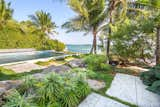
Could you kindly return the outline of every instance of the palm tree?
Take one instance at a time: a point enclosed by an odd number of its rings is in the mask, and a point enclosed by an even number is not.
[[[38,29],[39,31],[45,33],[45,34],[49,34],[56,33],[55,28],[57,27],[53,21],[52,23],[52,18],[50,14],[51,13],[49,13],[42,11],[38,11],[34,14],[36,15],[31,15],[29,16],[34,26],[35,25]]]
[[[12,17],[13,11],[10,7],[11,3],[8,3],[8,4],[4,1],[6,0],[0,0],[0,27],[4,27],[2,26],[6,25],[7,21],[11,19]]]
[[[66,28],[69,30],[66,32],[77,31],[82,31],[87,32],[84,34],[89,34],[87,33],[92,32],[93,37],[93,41],[92,46],[90,53],[92,53],[96,54],[97,48],[97,35],[102,31],[103,25],[105,21],[107,16],[106,9],[106,1],[104,0],[69,0],[69,5],[73,11],[74,10],[78,15],[76,17],[67,22],[61,27]]]

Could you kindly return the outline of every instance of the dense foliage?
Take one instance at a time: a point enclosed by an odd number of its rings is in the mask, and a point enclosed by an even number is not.
[[[147,72],[140,73],[142,74],[140,75],[142,80],[144,84],[149,86],[147,89],[153,92],[160,94],[160,65],[158,65],[152,68]]]
[[[99,70],[106,71],[112,70],[111,69],[110,65],[107,64],[107,58],[103,55],[88,55],[90,56],[86,56],[84,59],[84,60],[87,65],[88,69],[90,69],[95,71]]]
[[[9,26],[6,26],[2,29],[0,31],[0,48],[3,49],[20,48],[35,48],[41,50],[45,49],[46,50],[55,49],[53,50],[62,51],[65,47],[65,45],[63,43],[56,40],[52,40],[45,37],[42,37],[38,35],[40,34],[33,33],[29,31],[29,29],[24,32],[21,31],[21,30],[8,25]],[[15,23],[17,22],[13,23],[13,24],[17,24]]]
[[[43,12],[45,11],[40,11],[36,12],[36,15],[31,15],[31,20],[19,22],[15,21],[12,16],[13,14],[13,9],[10,8],[10,4],[12,3],[7,3],[3,0],[0,0],[0,49],[17,48],[35,48],[41,50],[49,50],[54,49],[52,50],[62,51],[65,47],[65,45],[57,40],[53,40],[48,37],[49,33],[50,34],[54,35],[52,34],[56,31],[53,30],[57,27],[56,26],[54,22],[52,22],[52,18],[50,14],[51,13]]]
[[[153,24],[145,19],[141,20],[141,18],[140,18],[136,20],[135,21],[127,19],[125,20],[123,24],[117,24],[117,26],[112,28],[113,33],[111,37],[113,41],[112,50],[112,54],[118,56],[119,58],[120,59],[124,61],[129,61],[129,59],[134,60],[138,59],[142,59],[144,62],[148,57],[148,59],[152,58],[155,48],[155,41],[154,43],[155,38],[154,33],[152,29],[153,29]],[[149,26],[151,27],[148,27]]]
[[[16,90],[11,91],[11,93],[6,96],[6,101],[5,105],[2,106],[4,107],[14,107],[12,106],[21,107],[35,107],[33,106],[40,107],[76,107],[83,98],[90,93],[90,89],[87,83],[86,82],[86,74],[81,72],[76,72],[76,74],[73,72],[69,72],[71,73],[68,73],[61,75],[53,73],[48,75],[42,79],[38,80],[33,78],[34,77],[27,77],[22,85]]]

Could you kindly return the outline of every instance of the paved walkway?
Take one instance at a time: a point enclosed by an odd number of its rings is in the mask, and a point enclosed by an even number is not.
[[[78,107],[129,107],[127,106],[113,100],[106,97],[104,97],[98,94],[94,93],[90,94]]]
[[[138,78],[140,77],[138,77],[122,74],[116,74],[116,75],[112,83],[110,89],[105,93],[111,96],[116,97],[125,101],[129,102],[133,104],[138,105],[138,107],[160,107],[160,96],[151,92],[147,90],[146,89],[147,86],[143,85],[142,81]]]
[[[4,68],[13,70],[14,71],[17,73],[30,72],[32,70],[42,69],[46,67],[42,66],[40,66],[31,62],[24,62],[26,63],[22,63],[10,65],[3,66]]]

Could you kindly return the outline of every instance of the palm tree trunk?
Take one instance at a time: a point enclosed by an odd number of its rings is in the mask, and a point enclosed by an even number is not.
[[[94,53],[93,52],[93,43],[90,51],[90,54]]]
[[[113,23],[112,14],[113,11],[115,7],[114,8],[115,4],[114,6],[115,2],[115,0],[111,0],[109,3],[109,16],[110,16],[109,20],[109,24],[112,24]],[[112,32],[111,27],[109,25],[109,30],[108,35],[107,42],[106,46],[107,44],[106,55],[106,56],[109,60],[110,54],[110,36]]]
[[[156,65],[160,64],[160,26],[158,27],[157,28],[157,41],[156,44],[157,42],[156,47]]]
[[[94,30],[93,35],[93,44],[94,54],[97,54],[97,34]]]
[[[92,47],[90,53],[93,54],[97,54],[97,33],[94,29],[92,33],[93,33],[93,40]]]
[[[107,47],[106,52],[106,56],[109,60],[110,54],[110,40],[109,36],[111,35],[112,31],[111,32],[111,27],[109,27],[108,37],[107,40],[107,45],[106,43]],[[109,23],[112,24],[112,17],[110,17],[110,19]],[[111,11],[110,16],[112,13]]]

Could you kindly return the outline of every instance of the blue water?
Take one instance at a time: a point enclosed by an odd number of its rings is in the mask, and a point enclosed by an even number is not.
[[[89,53],[91,49],[91,45],[66,45],[68,51],[72,52],[85,53]]]
[[[11,53],[0,54],[0,64],[10,63],[15,62],[23,61],[36,59],[45,58],[53,57],[62,55],[64,54],[56,53],[55,53],[51,51],[38,51],[34,52],[25,52]]]

